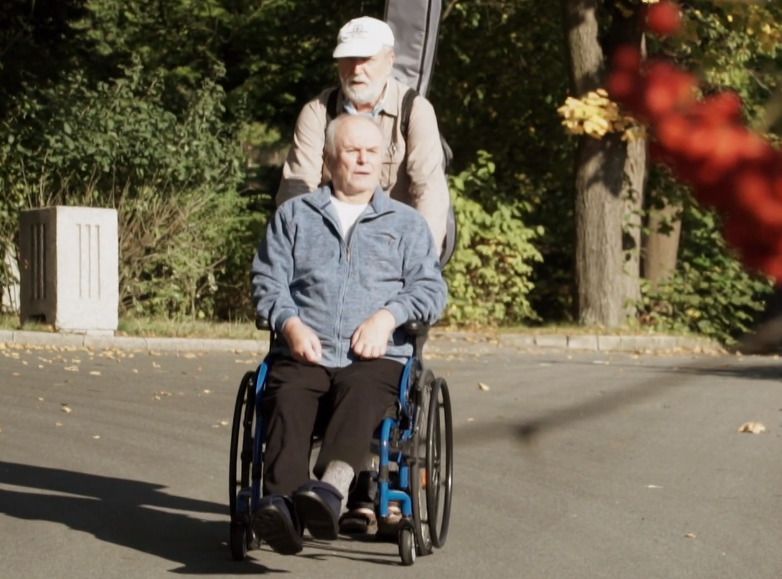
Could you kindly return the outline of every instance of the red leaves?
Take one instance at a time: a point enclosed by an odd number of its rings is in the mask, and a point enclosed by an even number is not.
[[[697,98],[697,81],[693,75],[666,61],[654,60],[642,62],[640,53],[635,47],[625,46],[617,49],[612,58],[612,70],[607,81],[609,96],[648,124],[652,157],[668,166],[677,178],[691,186],[695,196],[700,202],[715,208],[722,216],[725,239],[738,253],[744,264],[782,282],[782,154],[761,137],[743,125],[741,99],[735,92],[727,91],[701,99]],[[646,16],[647,30],[666,37],[680,28],[681,15],[676,2],[664,0],[648,7]]]
[[[656,35],[663,37],[672,35],[678,31],[681,25],[681,13],[677,4],[671,1],[662,0],[647,7],[646,24],[648,31]]]

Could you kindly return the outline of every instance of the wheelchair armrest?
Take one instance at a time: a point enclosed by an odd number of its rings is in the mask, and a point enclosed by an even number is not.
[[[416,320],[412,320],[405,323],[403,327],[407,334],[414,337],[425,336],[427,335],[430,326],[423,322]]]
[[[272,329],[269,321],[267,318],[256,315],[255,324],[257,329],[264,331],[269,331]]]

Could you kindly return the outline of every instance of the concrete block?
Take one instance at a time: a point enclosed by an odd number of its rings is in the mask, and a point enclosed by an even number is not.
[[[510,334],[500,335],[500,345],[523,349],[530,348],[535,346],[535,336],[530,334],[523,334],[519,335]]]
[[[568,344],[567,336],[563,335],[537,335],[535,338],[535,344],[540,347],[559,348],[566,349]]]
[[[61,335],[47,332],[27,331],[16,331],[14,334],[14,342],[23,345],[39,345],[55,347],[74,348],[79,348],[83,347],[84,336],[75,334]]]
[[[619,350],[627,352],[642,352],[645,350],[649,350],[653,349],[649,337],[645,336],[622,336],[621,338]]]
[[[598,350],[598,337],[594,335],[576,335],[574,336],[568,336],[567,343],[568,348],[573,349],[594,351]]]
[[[117,212],[112,209],[57,206],[46,208],[22,211],[20,219],[21,318],[23,322],[29,319],[42,320],[53,325],[58,331],[110,335],[118,328],[119,277]]]
[[[621,336],[615,335],[598,335],[597,338],[599,351],[615,351],[620,350],[621,340],[622,340]]]

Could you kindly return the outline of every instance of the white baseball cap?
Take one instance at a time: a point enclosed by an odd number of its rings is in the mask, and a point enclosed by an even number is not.
[[[337,37],[338,42],[333,54],[333,58],[358,57],[371,57],[379,53],[385,47],[394,47],[394,38],[393,33],[389,25],[382,21],[371,17],[360,17],[351,20],[341,28]]]

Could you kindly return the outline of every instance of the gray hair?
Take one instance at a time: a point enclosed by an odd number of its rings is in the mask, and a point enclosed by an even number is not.
[[[330,121],[326,129],[325,136],[324,151],[327,162],[336,158],[337,154],[337,133],[344,124],[349,121],[360,122],[365,122],[371,124],[375,129],[379,131],[379,129],[374,121],[369,117],[365,115],[351,115],[346,113],[342,113]]]

